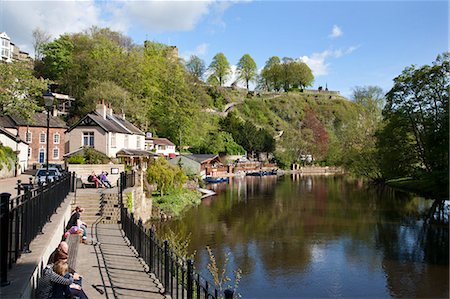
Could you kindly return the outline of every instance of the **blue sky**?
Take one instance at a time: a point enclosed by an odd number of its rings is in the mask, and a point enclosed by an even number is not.
[[[209,64],[216,53],[223,52],[231,64],[235,65],[243,54],[251,54],[260,69],[270,56],[289,57],[302,60],[310,66],[315,76],[314,88],[327,85],[330,90],[339,90],[344,95],[349,97],[354,86],[378,85],[387,91],[392,85],[392,81],[406,66],[431,64],[438,54],[448,50],[449,12],[449,1],[313,1],[288,1],[284,2],[266,1],[106,1],[31,1],[4,1],[0,1],[0,31],[6,31],[13,41],[27,51],[32,52],[32,42],[31,33],[34,28],[39,27],[51,33],[54,38],[65,32],[77,32],[93,25],[110,27],[131,37],[135,43],[142,44],[145,38],[177,46],[183,58],[195,53]]]

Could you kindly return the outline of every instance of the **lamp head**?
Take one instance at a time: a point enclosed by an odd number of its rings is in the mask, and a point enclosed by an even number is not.
[[[54,97],[50,90],[48,89],[43,95],[45,106],[47,110],[50,110],[53,106]]]

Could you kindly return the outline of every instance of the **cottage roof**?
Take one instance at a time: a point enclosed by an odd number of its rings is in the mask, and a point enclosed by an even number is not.
[[[153,141],[153,144],[158,145],[164,145],[175,146],[175,144],[171,142],[171,141],[166,138],[157,138],[149,137],[151,138],[146,138],[146,140],[150,140]]]
[[[155,154],[144,150],[128,149],[121,149],[121,150],[117,152],[116,156],[118,157],[122,156],[133,157],[157,157],[159,156]]]
[[[7,128],[15,128],[18,126],[42,127],[47,127],[47,113],[34,113],[29,120],[24,117],[18,115],[6,116],[0,116],[0,125]],[[65,128],[67,127],[64,121],[57,117],[50,116],[50,120],[49,127],[52,128]]]
[[[180,155],[182,156],[190,159],[195,161],[199,163],[203,163],[214,159],[218,157],[218,155],[216,154],[191,154],[189,155]]]
[[[2,127],[0,127],[0,134],[2,134],[14,141],[17,141],[22,143],[29,144],[27,143],[13,134]]]
[[[142,131],[128,121],[117,115],[107,115],[105,119],[99,113],[95,112],[90,113],[85,116],[71,127],[68,130],[68,132],[79,126],[93,126],[97,125],[107,132],[128,134],[145,135]]]

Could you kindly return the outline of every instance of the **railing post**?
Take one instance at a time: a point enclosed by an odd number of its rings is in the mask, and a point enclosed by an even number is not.
[[[140,219],[139,217],[138,224],[139,229],[138,234],[138,252],[139,256],[144,257],[144,254],[142,248],[143,248],[142,239],[143,225],[141,217]]]
[[[232,292],[234,291],[230,289],[226,289],[225,291],[224,289],[224,298],[227,299],[233,299],[234,292]]]
[[[169,281],[170,276],[170,272],[169,269],[170,265],[169,258],[169,242],[170,241],[166,240],[164,242],[164,293],[165,295],[170,294],[169,287],[170,279]]]
[[[9,255],[8,251],[9,229],[9,204],[11,193],[0,193],[0,214],[1,220],[0,222],[1,226],[0,228],[1,232],[2,240],[0,247],[0,283],[1,287],[9,285],[11,283],[7,279],[8,263],[8,259]]]
[[[17,195],[20,195],[21,191],[21,180],[17,180]]]
[[[187,299],[192,299],[193,297],[194,290],[193,281],[193,261],[192,259],[188,259],[187,262],[187,287],[186,285],[187,291]]]
[[[149,252],[150,256],[150,265],[149,263],[150,272],[153,272],[154,270],[154,228],[153,225],[150,229],[149,233],[150,235],[150,245],[149,243],[150,248]]]

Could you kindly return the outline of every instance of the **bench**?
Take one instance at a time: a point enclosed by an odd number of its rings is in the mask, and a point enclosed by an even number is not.
[[[96,186],[95,182],[89,182],[87,177],[79,176],[81,177],[77,177],[77,186],[81,185],[82,188],[96,188]]]
[[[68,243],[68,261],[69,269],[76,269],[76,263],[79,245],[82,239],[82,235],[78,234],[72,234],[67,238],[66,242]]]

